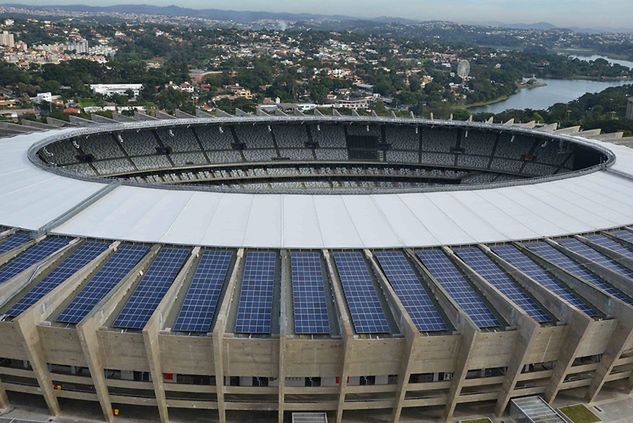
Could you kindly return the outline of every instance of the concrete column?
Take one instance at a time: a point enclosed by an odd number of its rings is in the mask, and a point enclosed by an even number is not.
[[[557,296],[525,274],[511,264],[495,254],[486,246],[480,246],[497,264],[508,272],[518,282],[561,321],[566,323],[567,330],[558,361],[554,368],[550,383],[546,389],[545,398],[550,403],[554,400],[574,360],[581,345],[593,323],[593,319],[588,316],[567,301]],[[519,249],[523,248],[516,244]]]
[[[392,313],[398,319],[398,325],[406,340],[406,346],[403,351],[401,362],[401,370],[399,374],[398,387],[395,396],[393,411],[392,421],[397,422],[400,417],[411,373],[413,352],[416,344],[416,340],[421,336],[417,327],[395,292],[388,279],[382,271],[377,260],[370,250],[365,250],[365,254],[373,269],[378,281],[387,297]]]
[[[62,304],[70,293],[79,287],[82,282],[104,262],[118,244],[114,243],[105,251],[54,289],[24,312],[13,321],[18,332],[22,338],[23,346],[50,412],[56,417],[61,411],[52,385],[52,381],[39,335],[37,325],[41,322],[54,310]],[[75,249],[71,247],[53,261],[58,263],[61,257],[65,257]],[[74,244],[79,245],[80,241]]]
[[[104,367],[98,332],[123,299],[130,288],[140,277],[140,272],[146,270],[158,251],[159,247],[155,245],[150,251],[118,285],[98,304],[94,308],[76,327],[83,353],[86,359],[97,397],[101,407],[106,422],[114,421],[113,409],[104,372]]]
[[[0,382],[0,411],[9,409],[10,407],[10,403],[5,389],[1,381]]]
[[[291,298],[287,298],[287,292],[289,292],[291,282],[289,257],[288,250],[281,251],[281,268],[280,291],[279,345],[278,372],[278,419],[279,423],[283,423],[284,419],[285,387],[285,358],[286,342],[288,334],[288,323],[291,318],[288,314],[285,306],[290,304]]]
[[[447,402],[444,413],[444,420],[449,421],[453,414],[469,368],[471,354],[477,341],[477,336],[480,332],[477,326],[427,270],[421,263],[413,250],[407,250],[408,255],[429,284],[430,289],[435,295],[443,309],[447,314],[453,324],[461,335],[461,343],[458,355],[455,363],[452,382],[447,397]]]
[[[155,310],[142,331],[146,353],[148,358],[149,367],[160,417],[162,423],[169,423],[169,417],[160,352],[159,339],[159,333],[164,323],[164,316],[175,301],[177,295],[181,289],[196,260],[199,255],[200,247],[196,247],[192,251],[191,255],[177,276],[167,292]]]
[[[559,279],[575,289],[579,293],[586,298],[591,298],[594,305],[607,316],[611,316],[617,319],[617,325],[606,348],[599,365],[594,374],[587,395],[588,401],[593,401],[596,397],[613,368],[615,363],[622,353],[624,348],[628,343],[632,335],[633,327],[633,307],[615,298],[588,282],[581,279],[561,268],[545,260],[527,248],[519,245],[520,249],[538,263],[547,269]],[[599,273],[599,268],[595,268],[596,274],[608,282],[607,276]]]
[[[343,345],[343,359],[341,365],[339,389],[339,394],[336,417],[336,423],[341,423],[345,406],[345,399],[347,391],[347,380],[349,376],[349,358],[353,353],[353,341],[354,333],[349,315],[348,314],[341,285],[336,271],[334,262],[328,250],[323,250],[323,254],[327,267],[332,285],[335,302],[341,326],[341,334]]]
[[[495,414],[500,417],[505,410],[512,396],[513,390],[525,364],[540,325],[522,309],[453,253],[451,249],[445,247],[444,250],[448,252],[455,263],[468,275],[470,280],[483,292],[487,299],[506,321],[516,328],[518,334],[516,338],[514,350],[507,368],[501,391],[495,409]]]
[[[617,325],[611,337],[606,349],[594,374],[586,396],[588,402],[593,402],[600,392],[607,378],[610,374],[625,348],[630,342],[633,337],[633,320],[626,321],[618,319]]]
[[[237,282],[243,266],[244,254],[244,249],[239,249],[236,256],[236,260],[227,286],[226,293],[219,308],[215,325],[213,329],[212,337],[215,379],[216,383],[219,423],[226,423],[226,410],[224,398],[225,389],[224,382],[224,349],[223,340],[226,328],[230,307],[236,293]]]

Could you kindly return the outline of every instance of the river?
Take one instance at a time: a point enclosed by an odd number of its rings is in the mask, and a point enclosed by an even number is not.
[[[633,81],[606,81],[572,80],[540,79],[546,86],[529,89],[523,89],[511,96],[506,100],[486,106],[476,107],[468,110],[473,113],[501,113],[507,110],[514,109],[523,109],[544,110],[557,103],[566,103],[575,100],[587,93],[595,93],[600,92],[610,87],[619,86],[633,83]]]

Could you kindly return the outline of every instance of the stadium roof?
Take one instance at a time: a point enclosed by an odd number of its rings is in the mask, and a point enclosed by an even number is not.
[[[264,248],[391,248],[502,242],[588,232],[625,226],[633,223],[633,151],[625,147],[569,135],[561,135],[610,150],[616,158],[608,167],[570,177],[484,189],[464,189],[439,192],[323,195],[266,193],[260,194],[212,192],[189,189],[174,189],[137,186],[108,181],[87,181],[60,175],[37,166],[28,157],[30,148],[52,137],[58,139],[87,130],[75,128],[19,135],[0,141],[0,224],[32,230],[48,229],[52,233],[99,238],[193,245]],[[122,130],[120,125],[92,127],[88,131]],[[162,121],[125,124],[134,127],[163,125]],[[463,122],[443,122],[447,125],[483,125]],[[422,124],[442,125],[441,121],[418,120]],[[284,122],[293,117],[263,119]],[[222,118],[208,119],[217,124]],[[225,118],[232,123],[238,118]]]

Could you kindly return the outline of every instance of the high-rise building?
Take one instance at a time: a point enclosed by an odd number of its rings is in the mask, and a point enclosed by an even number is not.
[[[633,97],[629,97],[628,99],[627,106],[626,115],[626,119],[631,120],[633,120]]]
[[[80,54],[88,53],[89,52],[89,48],[88,41],[84,39],[79,39],[81,40],[73,40],[68,42],[67,46],[67,50]]]
[[[0,45],[12,48],[15,46],[14,36],[15,35],[5,30],[0,35]]]

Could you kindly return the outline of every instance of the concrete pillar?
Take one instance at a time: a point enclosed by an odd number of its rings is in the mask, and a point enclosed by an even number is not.
[[[477,336],[480,332],[477,326],[427,270],[421,263],[413,250],[407,250],[407,253],[416,267],[421,273],[429,284],[429,287],[438,300],[441,306],[455,327],[461,335],[461,342],[459,352],[455,363],[452,382],[447,397],[447,403],[444,412],[444,420],[448,421],[452,417],[468,371],[471,354],[477,341]],[[445,251],[450,253],[450,249]]]
[[[1,381],[0,382],[0,411],[9,409],[10,407],[10,403],[5,389]]]
[[[278,370],[278,419],[279,423],[283,423],[284,419],[285,403],[285,358],[286,342],[289,330],[288,329],[289,321],[291,318],[286,307],[290,304],[291,300],[287,294],[291,290],[290,262],[288,252],[289,251],[285,250],[281,252],[281,267],[280,290],[279,331],[279,347]]]
[[[76,327],[83,353],[89,368],[96,394],[106,422],[114,421],[113,409],[105,376],[98,331],[105,323],[123,299],[130,288],[140,277],[140,272],[146,270],[159,250],[159,246],[154,246],[150,251],[118,285],[112,290],[110,295],[97,304],[89,314]]]
[[[44,297],[30,307],[14,320],[15,326],[22,339],[23,346],[50,412],[56,417],[61,411],[53,388],[52,381],[39,335],[37,325],[45,319],[49,314],[63,303],[69,294],[79,287],[82,282],[104,262],[118,244],[116,241],[105,251],[50,292]],[[68,256],[75,248],[71,246],[48,264],[49,267],[58,262],[64,257]],[[73,245],[78,246],[81,242],[77,242]]]
[[[365,254],[373,269],[378,281],[386,296],[391,307],[392,313],[398,320],[398,325],[406,340],[406,343],[401,360],[401,368],[398,381],[398,388],[396,391],[393,409],[392,421],[397,422],[400,417],[411,373],[413,352],[416,344],[416,340],[420,337],[419,331],[402,303],[395,292],[388,279],[383,272],[373,254],[370,250],[365,250]]]
[[[347,390],[347,380],[349,376],[349,359],[353,353],[353,341],[354,333],[349,315],[347,309],[343,293],[333,260],[328,250],[323,250],[323,254],[332,285],[335,302],[342,329],[341,334],[343,345],[343,356],[340,373],[339,393],[335,423],[341,423],[345,406],[345,401]]]
[[[495,409],[495,413],[498,417],[503,414],[511,397],[515,386],[525,364],[526,360],[537,334],[540,324],[535,321],[521,308],[464,262],[449,248],[443,248],[452,259],[468,276],[471,281],[483,292],[487,299],[506,321],[516,328],[518,334],[510,361],[507,367],[506,373],[502,387]]]
[[[565,377],[577,355],[577,352],[591,327],[593,320],[565,300],[557,296],[525,274],[508,262],[496,255],[487,247],[482,245],[481,248],[501,267],[511,274],[516,281],[520,284],[561,321],[566,323],[567,330],[558,361],[554,368],[550,383],[546,389],[545,398],[550,403],[554,400],[563,382]],[[521,245],[515,244],[521,251],[526,251]]]
[[[586,398],[588,402],[593,402],[600,392],[607,378],[610,374],[625,348],[630,343],[633,336],[632,320],[625,321],[618,319],[617,325],[603,354],[599,364],[595,371],[588,390]]]
[[[227,323],[230,307],[234,297],[237,293],[235,292],[239,276],[243,265],[244,255],[244,249],[239,249],[236,256],[236,260],[228,283],[225,295],[218,311],[215,325],[213,329],[212,337],[215,379],[219,421],[221,423],[226,423],[226,410],[224,398],[225,389],[224,382],[225,375],[224,372],[224,348],[223,341]]]
[[[155,394],[156,401],[159,412],[161,423],[169,423],[169,415],[166,396],[160,352],[159,339],[159,333],[164,323],[164,316],[175,301],[177,296],[189,274],[199,254],[200,247],[197,247],[192,250],[191,255],[158,305],[142,331],[146,353],[148,358],[149,367]]]

